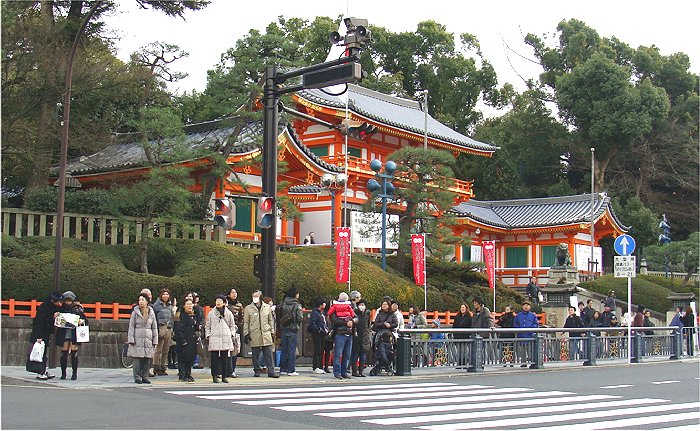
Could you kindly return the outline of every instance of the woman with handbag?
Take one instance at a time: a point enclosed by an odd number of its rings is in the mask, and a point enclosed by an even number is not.
[[[226,306],[226,297],[223,295],[217,295],[215,302],[215,306],[209,313],[206,320],[206,335],[209,341],[208,349],[211,356],[211,367],[212,379],[214,383],[228,383],[227,377],[229,373],[228,368],[230,363],[229,356],[231,351],[234,350],[233,336],[236,332],[236,327],[233,314]]]
[[[143,293],[138,296],[137,305],[132,312],[129,323],[127,343],[128,342],[127,356],[134,359],[133,366],[133,376],[136,384],[150,384],[151,382],[148,378],[150,363],[153,357],[158,341],[158,326],[155,313],[149,305],[149,299],[147,295]]]
[[[328,334],[328,329],[325,318],[324,311],[326,307],[325,299],[321,298],[317,298],[310,316],[309,324],[307,330],[311,334],[313,343],[313,350],[312,373],[317,374],[325,374],[322,368],[325,338]]]
[[[79,316],[78,325],[74,325],[66,322],[64,327],[59,327],[56,333],[56,346],[61,347],[60,367],[61,365],[61,379],[65,380],[67,376],[67,368],[68,356],[70,353],[72,371],[71,380],[77,380],[78,360],[78,348],[81,343],[77,342],[76,326],[87,326],[87,322],[82,305],[76,302],[76,295],[71,291],[67,291],[63,293],[63,304],[60,310],[61,313],[67,313],[74,314]]]
[[[183,301],[182,308],[175,314],[174,323],[174,337],[177,347],[178,376],[180,382],[194,382],[194,378],[191,375],[196,349],[196,345],[197,339],[196,335],[197,325],[193,301],[191,297],[187,296]]]

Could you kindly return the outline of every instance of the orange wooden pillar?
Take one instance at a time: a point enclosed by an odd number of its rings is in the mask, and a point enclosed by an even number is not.
[[[333,196],[334,218],[333,222],[333,226],[337,229],[338,227],[342,227],[342,195],[341,190],[337,190]],[[334,241],[335,233],[335,228],[331,233],[332,236],[331,241],[332,243]]]
[[[299,219],[295,219],[293,224],[294,236],[294,240],[295,244],[301,244],[301,232],[300,223]]]
[[[458,244],[456,245],[455,246],[455,262],[460,263],[461,263],[463,259],[462,252],[462,246]]]
[[[282,242],[286,243],[288,234],[288,220],[286,219],[281,219],[281,238]]]

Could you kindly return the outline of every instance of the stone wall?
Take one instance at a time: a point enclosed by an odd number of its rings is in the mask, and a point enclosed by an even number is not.
[[[90,320],[90,342],[82,344],[79,350],[80,362],[81,367],[116,368],[121,367],[120,358],[121,348],[126,339],[129,320]],[[0,363],[4,365],[25,365],[28,353],[31,347],[29,341],[32,319],[27,317],[9,317],[3,316],[1,320],[1,337],[2,347]],[[55,367],[59,356],[58,347],[54,346],[52,341],[49,353],[49,362],[51,367]]]

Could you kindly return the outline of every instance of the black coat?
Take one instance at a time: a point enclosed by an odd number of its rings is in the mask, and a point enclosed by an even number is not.
[[[372,328],[373,331],[377,332],[383,329],[387,329],[394,330],[398,327],[398,321],[396,316],[393,312],[389,311],[384,311],[380,310],[376,315]],[[387,328],[383,323],[389,323],[389,328]]]
[[[174,339],[178,346],[182,346],[190,344],[195,344],[197,341],[196,333],[198,327],[196,315],[189,315],[184,312],[179,312],[179,319],[175,320],[174,329]]]
[[[463,315],[459,312],[454,318],[453,328],[472,328],[472,319],[471,314],[467,313]],[[463,333],[455,333],[454,336],[455,339],[469,339],[471,334]]]
[[[585,327],[584,323],[581,317],[575,315],[571,316],[568,316],[564,324],[564,328],[581,328]],[[569,331],[569,337],[579,337],[583,336],[583,333],[578,331]]]
[[[37,309],[36,315],[32,323],[32,330],[30,338],[30,342],[34,343],[38,339],[42,339],[45,343],[52,333],[54,333],[54,314],[59,311],[59,307],[53,304],[53,303],[48,296]]]
[[[82,344],[76,342],[76,330],[72,327],[67,328],[57,328],[55,342],[56,346],[63,346],[65,341],[69,341],[74,344]],[[84,322],[84,325],[88,325],[87,319],[84,313],[83,307],[78,303],[74,303],[70,305],[65,304],[58,310],[62,313],[70,313],[79,315]]]

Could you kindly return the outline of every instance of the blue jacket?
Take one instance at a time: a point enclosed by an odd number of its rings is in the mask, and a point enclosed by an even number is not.
[[[673,326],[678,327],[682,329],[684,325],[683,324],[680,313],[676,313],[676,314],[673,318],[669,326]]]
[[[538,328],[539,325],[537,317],[534,313],[530,312],[520,311],[516,316],[513,323],[513,328]],[[534,338],[535,334],[527,332],[517,332],[517,338]]]
[[[324,335],[328,333],[326,322],[324,315],[316,308],[312,310],[310,317],[310,321],[308,327],[309,332],[313,334],[319,334]]]

